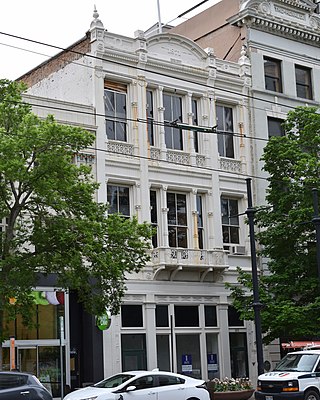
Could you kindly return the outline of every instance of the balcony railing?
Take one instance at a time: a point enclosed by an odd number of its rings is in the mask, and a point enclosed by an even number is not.
[[[221,273],[228,267],[227,262],[227,254],[223,249],[205,250],[200,249],[170,248],[157,248],[151,251],[151,262],[155,270],[161,271],[162,269],[176,270],[176,272],[184,270],[189,270],[191,271],[196,270],[204,273],[203,279],[208,272]]]

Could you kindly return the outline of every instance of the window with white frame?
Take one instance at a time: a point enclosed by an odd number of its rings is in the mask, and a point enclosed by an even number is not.
[[[130,217],[130,207],[129,188],[125,186],[121,186],[109,184],[107,186],[107,199],[109,207],[108,212],[111,213],[118,213],[126,217]]]
[[[230,158],[234,158],[234,139],[233,134],[234,130],[233,117],[233,108],[229,106],[221,105],[217,105],[216,108],[217,132],[218,142],[218,150],[220,156]]]
[[[193,116],[192,121],[193,125],[199,125],[198,116],[198,100],[193,98],[192,101],[192,112]],[[195,131],[193,131],[194,149],[197,154],[199,151],[199,132]]]
[[[146,107],[147,126],[148,138],[148,139],[150,146],[154,146],[154,106],[153,91],[151,90],[147,90],[146,95],[147,102]]]
[[[270,90],[276,92],[282,92],[282,87],[281,66],[281,61],[279,60],[268,57],[264,57],[264,69],[265,85],[265,89]]]
[[[239,223],[238,200],[226,197],[222,197],[221,200],[222,229],[223,243],[232,244],[239,244],[239,239],[240,235],[239,234],[240,228]]]
[[[105,110],[106,126],[106,134],[108,139],[122,141],[127,142],[127,126],[126,103],[126,97],[127,89],[126,85],[120,83],[110,82],[105,82],[104,97]]]
[[[311,74],[311,69],[303,66],[295,65],[295,69],[296,87],[297,97],[307,99],[312,99],[312,95]]]
[[[203,196],[200,194],[199,193],[196,197],[197,211],[197,220],[198,240],[198,245],[199,249],[203,249],[204,247],[204,234],[203,215]]]
[[[282,119],[270,117],[267,117],[268,129],[268,134],[269,138],[273,136],[284,136],[285,134],[284,128],[283,126],[284,120]]]
[[[175,122],[182,122],[182,97],[177,95],[165,94],[163,95],[164,115],[164,119],[166,123]],[[165,139],[166,147],[170,149],[183,150],[183,140],[182,129],[176,128],[175,127],[166,125],[165,128]]]
[[[158,247],[158,220],[157,201],[157,191],[155,190],[150,190],[150,212],[151,222],[152,226],[156,231],[152,237],[152,243],[154,248]]]
[[[187,200],[185,194],[174,193],[168,192],[167,195],[168,219],[169,245],[171,247],[176,247],[187,248],[188,246],[187,234],[188,230],[187,219]]]

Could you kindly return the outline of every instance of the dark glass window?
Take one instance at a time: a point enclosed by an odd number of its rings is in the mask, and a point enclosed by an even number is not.
[[[204,230],[203,221],[202,199],[202,195],[198,195],[196,196],[197,208],[197,217],[198,237],[198,243],[199,249],[203,249],[204,248],[203,243]]]
[[[267,118],[268,126],[268,132],[269,138],[273,136],[284,136],[285,132],[283,126],[283,122],[285,122],[281,119],[269,117]]]
[[[199,319],[198,306],[174,306],[175,320],[175,326],[178,327],[198,327],[199,325]]]
[[[182,97],[176,95],[172,95],[164,94],[163,99],[163,104],[165,109],[164,114],[164,118],[165,122],[182,122]],[[165,126],[165,139],[166,147],[170,149],[183,150],[183,144],[182,129],[176,128],[169,126]]]
[[[146,108],[147,118],[148,141],[151,146],[154,146],[154,114],[153,97],[153,93],[151,90],[147,90],[147,104]]]
[[[121,317],[122,327],[143,327],[143,317],[142,306],[140,305],[122,305],[121,308]]]
[[[152,243],[154,248],[158,247],[158,241],[157,236],[158,232],[158,225],[157,206],[157,193],[155,190],[151,190],[150,193],[150,203],[151,211],[150,209],[151,217],[151,223],[154,229],[156,229],[156,233],[152,236]]]
[[[123,215],[124,216],[129,217],[130,215],[129,188],[125,187],[113,185],[108,185],[107,188],[107,199],[109,206],[109,213],[119,213]]]
[[[239,243],[239,223],[238,200],[227,198],[221,198],[221,203],[222,223],[223,243]]]
[[[32,322],[35,326],[27,327],[23,322],[22,315],[18,314],[15,319],[10,321],[8,325],[8,330],[17,340],[38,339],[55,339],[59,338],[59,317],[64,315],[64,293],[55,291],[32,291],[32,296],[34,300],[34,303],[32,315]]]
[[[198,125],[198,102],[196,99],[192,99],[192,107],[193,121],[193,125]],[[199,153],[199,133],[196,131],[194,131],[193,134],[194,142],[194,146],[195,152]]]
[[[122,334],[121,337],[122,363],[122,371],[143,370],[147,370],[147,362],[146,339],[146,334]]]
[[[16,373],[10,373],[12,374],[7,373],[7,374],[0,375],[0,390],[10,389],[11,388],[15,388],[26,385],[28,380],[28,376],[26,375],[20,375]],[[21,396],[21,394],[16,393],[17,396]],[[4,397],[6,397],[5,394],[4,392]],[[9,392],[8,397],[10,394]]]
[[[172,193],[168,192],[167,195],[168,218],[169,244],[170,247],[179,247],[186,248],[188,247],[187,236],[187,214],[186,199],[186,195],[182,194]]]
[[[233,122],[233,111],[231,107],[222,106],[217,104],[216,111],[217,123],[217,127],[218,147],[219,155],[223,157],[234,158],[234,152],[233,133],[234,129]]]
[[[296,65],[295,68],[296,85],[297,97],[303,98],[306,99],[312,99],[312,95],[311,76],[311,69]]]
[[[106,130],[107,138],[112,140],[127,141],[127,137],[126,108],[126,87],[120,84],[110,83],[110,85],[106,84],[104,92],[105,115],[106,117]]]
[[[229,306],[228,309],[228,324],[230,327],[233,326],[244,326],[244,321],[240,319],[240,314],[233,306]]]
[[[279,60],[274,59],[266,57],[264,57],[264,65],[265,85],[265,89],[277,92],[282,92],[281,70],[281,61]]]
[[[158,385],[160,386],[179,385],[183,384],[185,381],[185,380],[179,377],[172,376],[168,375],[158,375]]]
[[[167,327],[169,326],[168,307],[167,305],[156,305],[156,310],[155,308],[156,316],[156,326],[159,327]]]
[[[205,313],[205,326],[208,327],[216,327],[217,325],[217,319],[216,306],[213,306],[205,305],[204,309]]]

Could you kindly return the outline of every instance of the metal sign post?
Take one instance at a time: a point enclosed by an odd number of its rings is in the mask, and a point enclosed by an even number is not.
[[[64,373],[63,351],[64,331],[64,317],[62,316],[59,317],[60,339],[60,365],[61,385],[61,400],[63,399],[64,395],[64,377],[63,379]]]

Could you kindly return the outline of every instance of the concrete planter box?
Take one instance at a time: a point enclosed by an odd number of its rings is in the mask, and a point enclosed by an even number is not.
[[[239,391],[235,391],[217,392],[210,388],[208,388],[211,400],[246,400],[250,399],[254,392],[254,389],[248,390]]]

